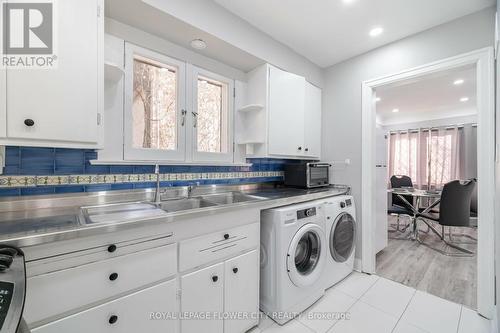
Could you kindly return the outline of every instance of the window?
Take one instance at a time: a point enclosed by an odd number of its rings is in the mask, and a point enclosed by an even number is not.
[[[460,143],[463,132],[457,128],[446,129],[414,131],[399,133],[394,133],[390,135],[389,146],[389,177],[393,175],[406,175],[411,177],[415,186],[422,188],[440,188],[446,183],[455,179],[460,179],[460,165],[462,164],[460,150]]]
[[[194,67],[192,77],[196,80],[194,98],[194,116],[193,159],[197,161],[232,161],[232,115],[233,97],[232,93],[234,82],[231,80],[216,74]]]
[[[124,128],[125,132],[124,158],[128,160],[164,160],[183,161],[185,157],[185,132],[184,128],[185,122],[185,96],[186,92],[185,79],[185,63],[146,49],[130,44],[126,44],[126,64],[125,99],[124,114],[125,124]]]
[[[175,150],[177,145],[176,121],[177,107],[177,74],[175,68],[164,64],[154,64],[143,58],[136,56],[134,60],[133,97],[133,147],[138,148],[151,148],[158,149]]]
[[[125,139],[124,150],[124,159],[128,160],[202,162],[233,162],[232,148],[233,138],[232,127],[234,97],[233,93],[234,81],[161,54],[126,43],[126,64],[124,120]],[[188,103],[186,96],[191,96],[192,100]]]
[[[227,148],[227,118],[228,113],[227,106],[227,85],[223,83],[200,76],[198,78],[198,99],[197,124],[198,128],[197,133],[197,147],[199,152],[218,153],[225,153]]]

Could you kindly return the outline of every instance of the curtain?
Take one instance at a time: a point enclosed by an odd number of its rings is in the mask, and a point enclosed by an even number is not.
[[[388,166],[389,179],[392,175],[406,175],[412,178],[413,183],[416,188],[425,189],[441,188],[446,183],[455,179],[461,179],[461,163],[463,166],[463,161],[461,161],[461,144],[463,135],[462,130],[457,127],[451,128],[427,129],[400,131],[389,134],[388,151],[389,168]]]

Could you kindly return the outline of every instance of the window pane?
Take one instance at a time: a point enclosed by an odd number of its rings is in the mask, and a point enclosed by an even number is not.
[[[205,152],[222,153],[227,151],[227,111],[228,107],[227,96],[227,85],[201,76],[198,79],[198,87],[197,110],[198,114],[197,119],[197,150],[201,152]]]
[[[132,110],[133,114],[133,148],[147,148],[156,149],[175,150],[177,146],[176,116],[177,112],[177,73],[175,68],[165,65],[153,64],[141,58],[134,58],[134,80],[133,85],[134,89],[133,104]]]

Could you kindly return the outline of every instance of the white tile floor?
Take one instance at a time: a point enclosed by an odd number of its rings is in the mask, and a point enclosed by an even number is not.
[[[324,297],[307,310],[298,318],[281,327],[268,318],[263,318],[258,327],[253,329],[249,333],[396,333],[490,333],[491,325],[489,321],[481,317],[475,312],[463,306],[374,275],[368,275],[355,272],[342,282],[327,291]],[[346,313],[347,318],[341,319],[335,318],[332,314]]]

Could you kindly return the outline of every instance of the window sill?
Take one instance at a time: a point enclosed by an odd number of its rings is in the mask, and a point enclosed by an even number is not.
[[[189,162],[167,161],[155,161],[133,160],[90,160],[90,165],[157,165],[166,165],[177,166],[175,165],[184,166],[242,166],[240,167],[248,166],[252,166],[252,163],[247,163],[243,162],[239,163],[237,162],[233,163],[229,162],[219,162],[215,161],[211,162]]]

